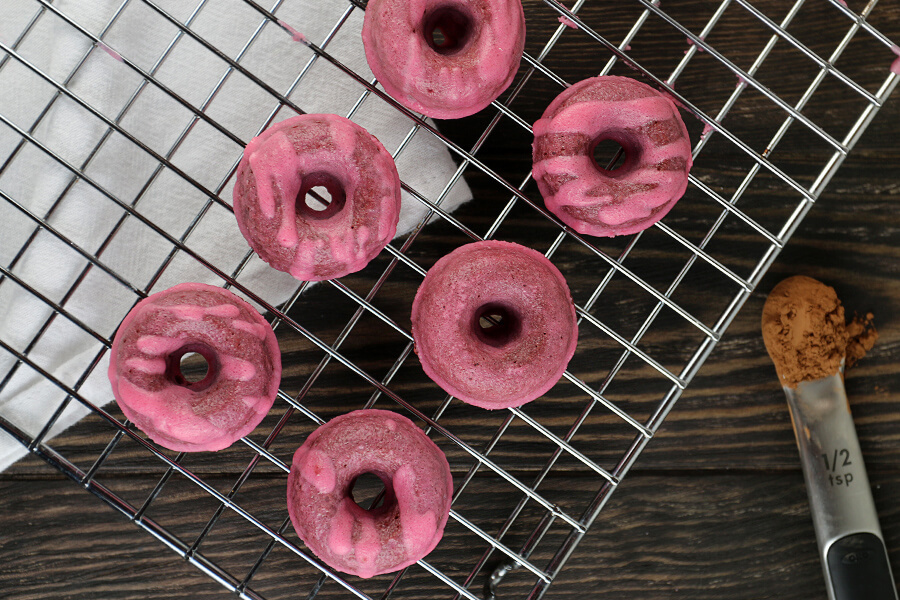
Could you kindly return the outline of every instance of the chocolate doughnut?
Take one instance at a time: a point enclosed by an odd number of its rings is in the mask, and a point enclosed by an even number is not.
[[[406,417],[390,411],[369,409],[355,411],[335,418],[315,430],[295,453],[288,479],[287,498],[288,511],[297,534],[318,557],[334,569],[366,578],[401,569],[414,563],[432,551],[440,540],[448,517],[453,491],[452,477],[445,455],[427,436]],[[352,490],[357,478],[366,473],[376,474],[386,486],[382,504],[366,510],[354,501]]]
[[[532,173],[548,209],[578,233],[608,237],[636,233],[659,221],[685,193],[692,164],[691,146],[686,128],[673,101],[647,85],[626,77],[602,76],[581,81],[566,89],[548,106],[541,119],[534,124],[533,165]],[[593,154],[596,144],[606,140],[613,140],[623,147],[625,160],[621,167],[608,170],[594,161]]]
[[[453,119],[471,115],[486,107],[508,87],[518,70],[524,46],[525,30],[524,14],[520,0],[370,0],[366,8],[362,33],[365,52],[371,70],[390,96],[409,108],[434,118]]]
[[[487,409],[498,409],[523,405],[544,394],[559,380],[575,350],[578,334],[575,309],[565,280],[557,268],[542,254],[520,245],[499,241],[482,241],[462,246],[442,258],[429,270],[416,295],[412,310],[412,330],[416,352],[427,375],[447,392],[465,402]]]
[[[110,353],[109,376],[116,401],[126,417],[158,444],[175,451],[221,450],[252,431],[262,420],[274,402],[281,376],[281,356],[272,328],[255,309],[229,291],[201,283],[184,283],[152,295],[139,302],[125,318],[116,333]],[[199,353],[207,362],[207,373],[201,380],[193,382],[186,379],[180,368],[181,357],[189,353]]]
[[[393,159],[377,139],[360,126],[340,116],[325,114],[308,114],[290,118],[269,128],[248,144],[238,167],[233,196],[235,214],[240,230],[254,251],[274,268],[289,273],[299,280],[314,281],[337,278],[364,268],[395,235],[400,212],[400,181]],[[316,210],[306,203],[307,192],[317,187],[325,187],[332,199],[324,210]]]

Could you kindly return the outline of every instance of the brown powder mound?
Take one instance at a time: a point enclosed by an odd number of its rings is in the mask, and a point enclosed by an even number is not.
[[[857,316],[847,325],[848,341],[846,352],[846,368],[852,367],[872,349],[878,338],[878,333],[874,327],[873,321],[874,317],[872,313],[868,313],[864,318]]]
[[[844,310],[834,289],[814,279],[803,276],[795,276],[782,281],[772,290],[763,309],[762,330],[765,345],[783,385],[794,387],[800,382],[824,378],[839,372],[842,360],[846,358],[846,367],[852,366],[872,348],[877,338],[871,313],[864,319],[857,317],[846,325]]]

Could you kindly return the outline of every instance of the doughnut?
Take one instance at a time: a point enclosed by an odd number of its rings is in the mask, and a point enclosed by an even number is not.
[[[686,128],[673,101],[647,85],[630,78],[614,76],[601,76],[578,82],[565,90],[548,106],[541,119],[534,124],[533,165],[532,173],[548,210],[579,233],[607,237],[636,233],[647,228],[662,218],[685,193],[692,161],[691,145]],[[624,151],[624,165],[610,170],[594,162],[593,153],[598,143],[608,140],[618,143]]]
[[[405,417],[390,411],[369,409],[356,411],[336,417],[314,431],[294,454],[288,479],[287,494],[288,512],[298,536],[324,562],[336,570],[366,578],[399,570],[416,562],[433,550],[441,538],[448,518],[453,491],[453,481],[446,457],[428,436]],[[357,478],[367,473],[376,475],[386,486],[382,504],[366,510],[355,502],[352,491]]]
[[[404,106],[434,118],[453,119],[471,115],[486,107],[508,87],[518,70],[524,46],[525,24],[521,0],[369,0],[365,13],[362,36],[367,61],[373,73],[388,94]]]
[[[127,315],[118,329],[111,348],[108,374],[115,399],[125,416],[159,445],[172,450],[186,452],[223,449],[250,432],[260,423],[272,406],[277,393],[282,368],[279,348],[271,326],[250,305],[225,289],[199,283],[183,283],[143,299]],[[207,362],[207,373],[201,380],[192,382],[185,377],[180,368],[181,357],[190,353],[200,354]]]
[[[520,406],[541,396],[559,380],[575,350],[578,334],[575,309],[565,279],[555,266],[540,253],[516,244],[499,241],[482,241],[463,246],[443,257],[429,270],[414,299],[411,319],[415,350],[427,375],[448,393],[467,403],[487,409],[496,409]]]
[[[234,209],[239,228],[253,250],[271,266],[304,281],[317,281],[336,278],[361,270],[378,254],[395,235],[400,212],[400,181],[393,159],[377,139],[355,123],[337,115],[308,114],[294,117],[273,125],[248,143],[238,167],[233,195]],[[325,188],[332,198],[323,210],[308,205],[307,194],[314,188]]]

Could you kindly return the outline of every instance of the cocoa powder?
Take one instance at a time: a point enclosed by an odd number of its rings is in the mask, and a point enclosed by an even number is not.
[[[855,316],[853,320],[847,325],[848,341],[846,353],[846,368],[852,367],[872,349],[878,338],[878,333],[874,326],[874,314],[868,313],[863,317]]]
[[[765,345],[783,385],[794,388],[800,382],[824,378],[838,373],[843,360],[846,368],[852,366],[872,348],[877,338],[871,312],[864,318],[856,317],[848,324],[845,320],[844,309],[834,289],[810,277],[796,276],[782,281],[771,292],[764,306],[762,318],[762,332]]]

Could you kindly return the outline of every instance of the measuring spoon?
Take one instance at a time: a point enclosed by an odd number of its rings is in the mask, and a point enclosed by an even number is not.
[[[898,600],[897,593],[887,554],[844,385],[842,361],[840,372],[828,377],[799,383],[796,388],[783,387],[790,411],[797,442],[829,598],[833,600]]]

